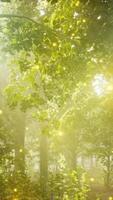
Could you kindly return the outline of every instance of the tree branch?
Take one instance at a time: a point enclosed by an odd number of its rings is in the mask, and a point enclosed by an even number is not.
[[[28,20],[33,23],[37,26],[41,25],[39,24],[41,23],[37,22],[31,18],[23,15],[9,14],[0,14],[0,18],[16,18]],[[51,32],[55,34],[56,35],[60,35],[58,36],[62,39],[64,39],[72,43],[73,45],[75,42],[76,41],[69,38],[71,37],[66,36],[62,33],[55,31],[49,27],[47,26],[43,26],[47,29],[45,30],[53,31]]]
[[[39,23],[38,23],[34,20],[33,19],[26,16],[21,15],[7,14],[0,14],[0,18],[19,18],[28,20],[37,25],[39,25]]]

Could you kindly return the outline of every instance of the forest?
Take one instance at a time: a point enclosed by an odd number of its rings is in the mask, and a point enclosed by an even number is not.
[[[0,200],[113,200],[113,0],[0,0]]]

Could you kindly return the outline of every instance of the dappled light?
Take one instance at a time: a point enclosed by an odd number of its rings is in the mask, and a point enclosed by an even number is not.
[[[62,0],[23,0],[19,1],[9,0],[1,0],[0,3],[0,104],[0,200],[113,200],[113,2],[109,0],[72,0],[68,1]]]
[[[94,78],[93,83],[92,81],[92,85],[97,96],[100,96],[104,94],[105,90],[105,86],[107,83],[107,82],[104,77],[104,76],[100,74],[101,75],[97,74]]]

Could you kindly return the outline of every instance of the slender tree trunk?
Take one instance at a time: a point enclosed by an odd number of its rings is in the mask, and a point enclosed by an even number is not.
[[[15,172],[18,173],[18,172],[21,173],[25,173],[25,152],[24,148],[26,147],[24,147],[25,143],[25,115],[21,112],[20,111],[17,113],[17,117],[16,115],[14,120],[16,120],[15,125]]]
[[[107,166],[106,179],[106,187],[109,188],[110,186],[110,177],[111,173],[110,164],[110,155],[108,155],[107,158]]]
[[[73,150],[74,151],[70,150],[67,150],[64,154],[66,161],[67,164],[71,170],[76,170],[77,166],[77,155],[75,151]]]
[[[72,170],[76,170],[77,166],[77,157],[76,153],[74,153],[72,152],[71,167]]]
[[[83,155],[81,155],[81,164],[84,169],[85,167],[85,156]]]
[[[90,163],[90,170],[93,166],[94,168],[94,155],[90,155],[89,159]]]
[[[47,193],[47,189],[48,173],[48,136],[44,133],[42,133],[40,137],[40,179],[41,191],[43,200],[47,199],[46,198]]]
[[[25,158],[24,145],[25,133],[24,130],[22,135],[21,133],[19,139],[18,137],[16,138],[17,140],[15,143],[15,170],[16,172],[20,172],[24,173],[25,171]],[[19,135],[19,132],[18,133]]]

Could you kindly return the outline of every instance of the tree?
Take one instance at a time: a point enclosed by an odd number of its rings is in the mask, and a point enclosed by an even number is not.
[[[90,94],[87,90],[88,95],[87,96],[87,100],[85,99],[84,103],[81,103],[85,106],[82,109],[82,113],[85,112],[84,123],[82,122],[83,133],[82,137],[83,143],[84,148],[86,148],[86,152],[88,152],[88,154],[92,154],[96,155],[97,159],[102,163],[104,169],[105,179],[105,185],[109,188],[112,184],[112,162],[112,150],[113,146],[112,139],[112,122],[113,112],[112,108],[111,91],[113,90],[109,90],[108,86],[110,81],[110,76],[108,80],[108,81],[104,82],[104,90],[100,96],[94,96],[94,91],[93,94],[90,90]],[[99,87],[96,89],[103,89],[99,85],[95,87]]]
[[[37,120],[40,125],[41,132],[44,132],[43,136],[42,144],[46,144],[45,136],[47,137],[52,127],[54,129],[57,121],[58,121],[66,115],[68,120],[69,115],[70,105],[77,88],[88,81],[92,80],[95,74],[104,70],[104,63],[108,64],[108,58],[110,58],[112,47],[109,48],[109,43],[107,39],[105,44],[103,42],[108,32],[108,28],[105,24],[107,20],[101,16],[107,8],[107,14],[111,6],[103,2],[98,3],[89,1],[75,1],[71,0],[70,2],[59,1],[55,5],[47,4],[37,8],[36,4],[32,3],[32,7],[27,4],[23,7],[23,2],[17,6],[17,10],[15,10],[15,14],[3,15],[0,17],[7,17],[11,19],[7,24],[7,28],[3,30],[8,42],[7,49],[13,56],[13,61],[10,67],[10,79],[8,87],[6,89],[9,105],[12,107],[19,105],[22,110],[34,109],[36,111],[32,114]],[[46,183],[47,177],[47,161],[45,165],[43,153],[44,154],[48,151],[44,151],[39,155],[42,155],[41,169],[43,169],[41,177],[45,177],[43,184]],[[96,36],[95,32],[95,26],[100,30]],[[72,130],[72,138],[75,137],[76,132]],[[93,23],[90,19],[91,14],[94,19]],[[96,7],[95,8],[92,14],[92,6]],[[43,10],[43,14],[39,14],[41,9]],[[72,106],[80,107],[76,103]],[[30,17],[28,17],[29,11],[30,13]],[[80,109],[83,111],[84,107]],[[78,97],[81,98],[82,94]],[[99,8],[98,5],[102,5]],[[73,129],[75,128],[73,124]],[[78,126],[77,132],[79,130]],[[105,53],[107,52],[105,57]]]
[[[17,70],[12,71],[12,76],[13,86],[12,84],[8,86],[7,91],[8,97],[11,104],[9,105],[16,105],[18,101],[23,109],[31,107],[38,107],[39,113],[39,118],[42,118],[44,121],[53,118],[55,112],[51,106],[48,110],[48,106],[55,102],[58,109],[66,102],[69,95],[72,90],[73,84],[74,83],[69,81],[73,78],[73,81],[77,82],[76,77],[77,77],[76,70],[71,72],[70,67],[74,65],[76,60],[74,55],[75,50],[72,46],[73,42],[73,39],[70,39],[67,35],[56,33],[47,26],[40,25],[37,27],[33,23],[31,31],[27,28],[28,32],[24,31],[26,28],[26,24],[24,23],[21,24],[23,30],[20,38],[18,41],[18,46],[15,39],[18,35],[14,33],[14,37],[12,40],[12,31],[17,23],[22,23],[17,21],[13,23],[10,23],[11,29],[11,46],[10,50],[14,50],[18,49],[19,55],[19,61],[18,59],[19,64]],[[30,62],[26,60],[29,59],[30,54],[33,55],[29,51],[31,48],[35,58],[35,62]],[[36,32],[39,31],[43,33],[42,35],[40,32],[40,36],[37,41]],[[30,37],[32,38],[31,43],[28,47],[28,43],[25,42],[29,39],[30,42]],[[28,85],[27,90],[32,92],[25,92],[26,89],[25,81]],[[50,20],[50,26],[52,26],[54,18]],[[21,75],[18,80],[14,78],[19,74]],[[27,40],[22,41],[22,37],[26,38]],[[28,93],[27,97],[22,93]],[[51,70],[52,65],[56,67]],[[25,52],[20,48],[24,47]],[[43,109],[45,106],[45,111],[43,114]],[[63,90],[63,96],[60,95]],[[73,33],[71,29],[70,34]],[[82,18],[80,22],[82,24]],[[64,32],[65,34],[65,30],[61,30]],[[76,75],[74,78],[73,74]],[[10,37],[10,32],[8,34]],[[44,60],[45,53],[46,56]],[[24,54],[24,59],[22,58]],[[72,60],[70,64],[70,59]],[[26,23],[29,25],[29,22]],[[60,82],[60,85],[57,84]],[[69,16],[71,12],[70,10]],[[66,29],[69,27],[65,27]],[[77,53],[76,59],[78,55]],[[72,54],[69,53],[72,52]]]

